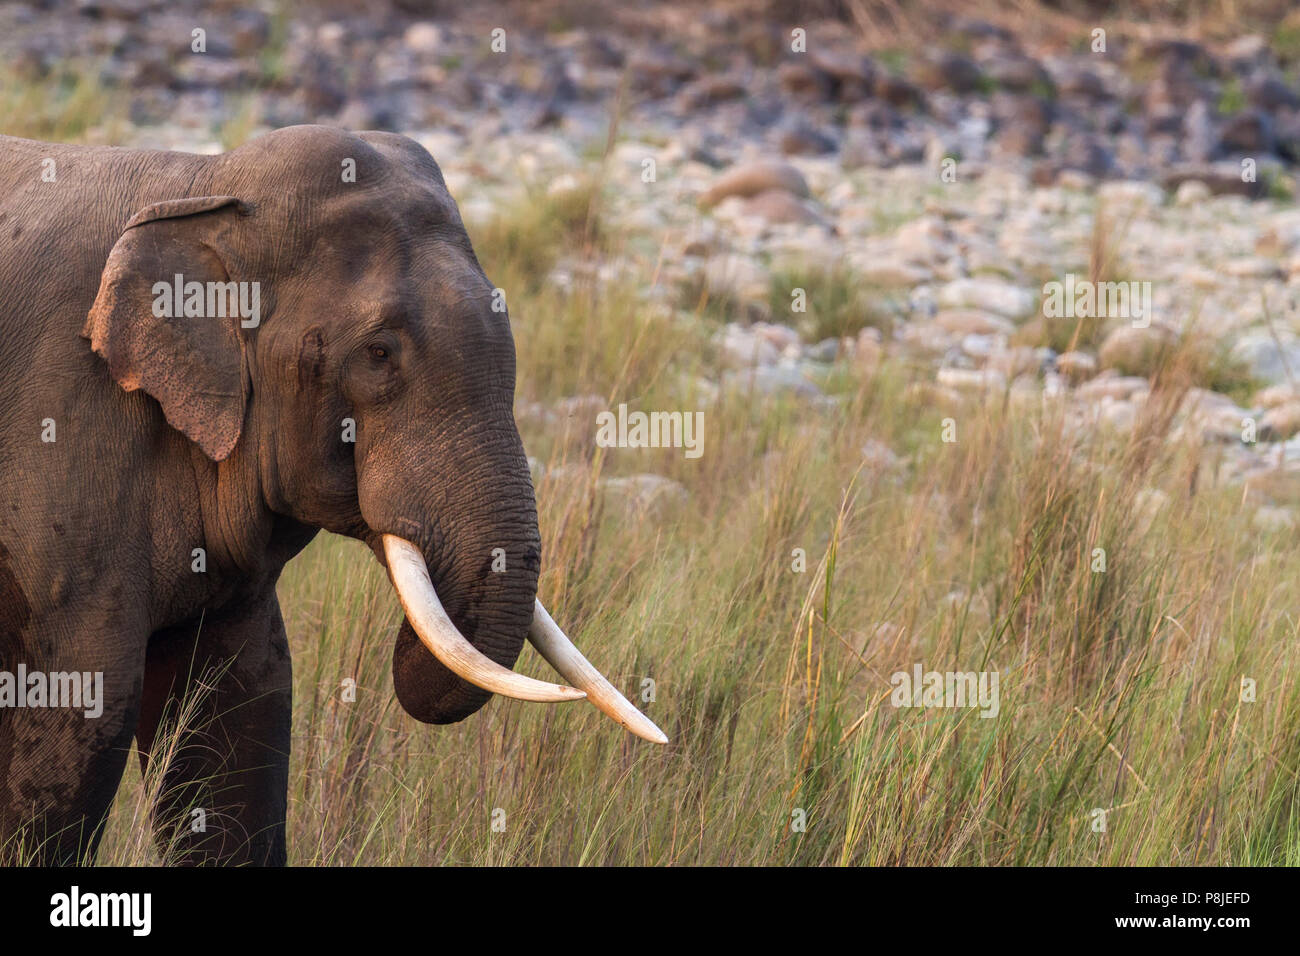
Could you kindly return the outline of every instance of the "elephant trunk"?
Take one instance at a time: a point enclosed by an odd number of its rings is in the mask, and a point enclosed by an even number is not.
[[[396,639],[393,658],[394,687],[401,706],[412,716],[427,723],[451,723],[475,713],[495,692],[537,700],[560,700],[580,698],[582,693],[533,680],[509,671],[520,653],[533,617],[540,548],[532,486],[520,448],[517,461],[491,473],[461,470],[454,481],[455,490],[433,503],[423,503],[417,519],[409,510],[392,523],[399,532],[383,536],[384,555],[406,615]]]
[[[433,481],[428,487],[458,489],[433,500],[392,507],[412,492],[408,481],[399,492],[364,481],[362,507],[372,528],[380,532],[380,549],[406,614],[394,644],[393,685],[401,706],[413,717],[427,723],[449,723],[463,719],[479,709],[494,692],[526,700],[553,702],[589,697],[592,703],[635,735],[662,744],[668,739],[586,660],[536,599],[540,546],[533,489],[517,433],[511,428],[498,449],[507,453],[492,457],[490,443],[475,443],[474,453],[461,456],[456,480]],[[510,671],[526,638],[572,687],[540,681]]]

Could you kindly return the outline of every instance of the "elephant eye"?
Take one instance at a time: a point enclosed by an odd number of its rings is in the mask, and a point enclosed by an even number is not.
[[[389,352],[388,348],[380,344],[371,344],[368,348],[369,353],[372,358],[378,361],[383,361],[387,360],[389,356]]]

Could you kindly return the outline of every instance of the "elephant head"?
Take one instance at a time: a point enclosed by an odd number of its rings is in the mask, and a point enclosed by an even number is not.
[[[156,400],[171,427],[188,438],[232,491],[225,521],[237,526],[247,510],[361,539],[385,563],[406,615],[393,654],[393,685],[404,710],[423,722],[458,721],[481,707],[493,692],[539,702],[588,698],[635,734],[662,743],[667,738],[582,658],[535,598],[541,548],[533,487],[513,413],[515,351],[507,313],[479,263],[438,166],[424,149],[405,137],[381,133],[352,134],[322,127],[297,127],[271,133],[227,154],[204,159],[185,198],[159,197],[137,212],[115,242],[83,333],[123,389],[143,391]],[[535,681],[509,669],[529,639],[571,686]],[[259,542],[247,542],[235,561],[253,562]],[[239,308],[219,308],[234,291],[243,294]]]

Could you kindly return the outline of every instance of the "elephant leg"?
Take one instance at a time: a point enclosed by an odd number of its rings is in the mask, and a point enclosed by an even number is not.
[[[148,778],[151,761],[165,761],[158,802],[154,812],[155,837],[165,861],[185,864],[282,865],[286,863],[285,823],[291,724],[291,663],[282,619],[272,586],[266,594],[219,612],[206,614],[200,622],[155,632],[149,643],[138,736],[142,770]]]
[[[116,619],[109,624],[118,632],[113,642],[105,641],[103,618],[93,623],[71,620],[43,621],[23,635],[0,634],[0,668],[11,681],[21,667],[29,682],[33,673],[43,674],[47,689],[44,703],[36,705],[29,685],[24,707],[10,701],[0,709],[0,865],[74,865],[94,862],[103,827],[124,770],[136,726],[142,684],[144,633],[132,639],[130,626]]]

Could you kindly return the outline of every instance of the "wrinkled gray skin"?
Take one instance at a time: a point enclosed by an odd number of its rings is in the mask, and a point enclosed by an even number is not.
[[[71,709],[0,709],[0,861],[21,842],[29,860],[66,863],[93,855],[134,736],[147,765],[163,713],[213,664],[227,665],[197,719],[206,729],[170,761],[156,827],[161,843],[192,805],[206,809],[206,833],[181,829],[184,862],[283,864],[292,667],[274,587],[282,568],[321,528],[360,539],[383,561],[380,534],[395,533],[419,545],[450,618],[479,650],[508,668],[516,660],[531,619],[540,547],[533,489],[513,415],[515,353],[507,315],[492,310],[492,294],[436,163],[419,145],[399,135],[304,126],[278,130],[220,156],[54,145],[0,137],[0,541],[0,670],[103,671],[105,705],[98,720]],[[432,724],[461,720],[490,696],[447,672],[403,624],[393,656],[394,687],[407,713]],[[152,285],[180,273],[189,281],[260,282],[261,325],[244,330],[236,318],[154,318]],[[508,571],[491,573],[493,548],[505,548]],[[194,548],[206,550],[206,573],[192,571]],[[355,444],[343,440],[345,418],[356,419]],[[356,183],[342,181],[345,159],[355,160]],[[54,420],[56,442],[40,440],[45,419]],[[56,182],[41,181],[46,158],[54,159]]]

